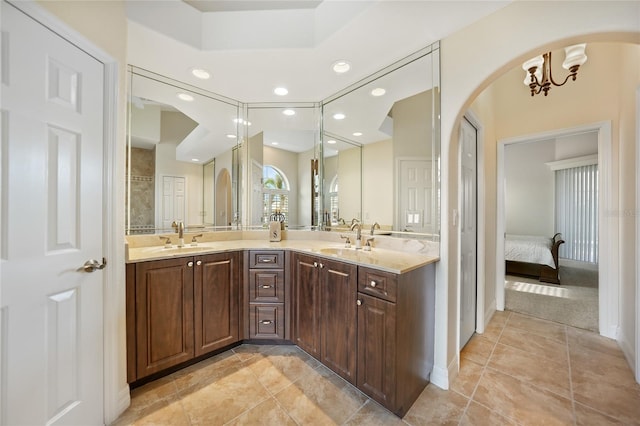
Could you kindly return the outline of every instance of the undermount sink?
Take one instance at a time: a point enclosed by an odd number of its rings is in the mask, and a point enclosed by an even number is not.
[[[167,248],[158,248],[158,252],[169,254],[186,253],[204,251],[208,249],[206,247],[194,246],[185,246],[181,247],[173,246],[175,247]]]
[[[342,248],[332,247],[330,248],[323,248],[319,250],[319,253],[329,255],[346,258],[355,259],[365,256],[371,256],[371,251],[365,251],[361,249],[349,248]]]

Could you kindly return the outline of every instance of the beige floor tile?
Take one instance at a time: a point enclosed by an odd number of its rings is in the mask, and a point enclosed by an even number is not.
[[[131,402],[129,409],[136,410],[140,410],[159,402],[166,401],[170,402],[178,398],[176,386],[171,378],[167,377],[163,377],[132,390],[130,394]]]
[[[298,424],[341,424],[350,418],[366,402],[367,397],[322,365],[311,373],[301,377],[298,381],[284,389],[275,396],[280,404]]]
[[[248,369],[241,369],[205,387],[202,387],[182,398],[184,408],[192,425],[204,425],[223,424],[233,419],[247,410],[254,407],[271,396]]]
[[[566,337],[565,326],[560,324],[545,320],[539,319],[525,315],[516,313],[512,313],[507,322],[505,329],[510,328],[516,328],[528,331],[549,338],[559,341],[561,343],[566,343]]]
[[[484,333],[479,335],[493,342],[497,342],[504,328],[505,323],[491,321],[485,328]]]
[[[227,423],[227,425],[237,426],[244,425],[261,425],[294,426],[296,425],[292,418],[280,407],[274,398],[269,398],[260,404]]]
[[[491,426],[512,425],[516,425],[515,422],[477,403],[472,401],[469,405],[461,419],[460,424],[462,426]]]
[[[232,349],[233,352],[243,361],[247,360],[258,354],[263,354],[274,348],[273,345],[259,345],[247,344],[243,344]]]
[[[569,351],[570,357],[572,376],[573,380],[587,385],[591,383],[606,382],[617,387],[622,387],[634,390],[638,390],[638,385],[635,381],[632,371],[624,357],[620,356],[605,354],[581,347],[575,348],[570,347]]]
[[[231,352],[224,352],[222,354],[212,357],[174,373],[167,377],[172,378],[180,395],[185,395],[196,390],[201,387],[206,386],[234,373],[240,369],[242,365],[241,360]]]
[[[461,358],[460,363],[461,363],[458,375],[451,385],[451,390],[455,391],[467,397],[471,397],[478,383],[483,370],[483,366],[467,358]]]
[[[585,349],[589,349],[598,353],[623,358],[625,358],[620,348],[615,340],[600,335],[589,331],[577,329],[572,327],[567,327],[567,336],[570,349],[573,348],[578,351]]]
[[[299,379],[303,376],[312,372],[320,363],[304,352],[294,346],[279,346],[266,353],[251,358],[246,362],[246,366],[251,370],[270,393],[275,394]]]
[[[499,343],[523,350],[532,354],[562,363],[566,367],[568,367],[568,360],[567,345],[551,338],[546,337],[520,329],[514,328],[505,328],[500,338]]]
[[[534,386],[554,392],[567,398],[571,398],[571,394],[569,374],[566,362],[558,362],[547,359],[541,359],[538,355],[498,343],[486,367],[488,367],[514,377]]]
[[[180,400],[175,400],[171,402],[164,400],[148,406],[141,410],[134,412],[129,409],[110,426],[130,426],[155,425],[159,426],[163,425],[190,426],[189,420],[183,408]]]
[[[505,325],[508,319],[511,315],[512,313],[509,311],[495,311],[489,323],[489,325],[494,324],[500,324]]]
[[[480,380],[479,384],[473,399],[492,410],[523,425],[565,425],[573,423],[573,413],[571,401],[548,391],[539,388],[502,373],[487,369]]]
[[[495,343],[477,334],[475,334],[462,350],[460,356],[477,363],[484,366],[488,360]]]
[[[400,426],[405,424],[401,419],[372,400],[368,400],[361,409],[356,412],[345,424],[345,426],[356,426],[360,425],[373,426]]]
[[[428,385],[407,413],[403,420],[407,423],[413,426],[432,425],[436,424],[441,425],[457,425],[459,422],[469,401],[466,397],[453,391],[448,391],[442,390],[433,385]]]
[[[607,416],[581,404],[575,402],[576,424],[578,426],[602,426],[619,425],[623,425],[624,423],[611,417]],[[640,422],[640,419],[637,420]]]
[[[575,401],[592,408],[602,413],[620,420],[626,424],[640,424],[640,385],[630,386],[617,385],[609,382],[596,380],[586,372],[581,372],[578,374],[572,372],[572,381]]]

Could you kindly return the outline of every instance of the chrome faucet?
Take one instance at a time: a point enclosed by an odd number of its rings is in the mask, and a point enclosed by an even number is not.
[[[359,248],[361,244],[361,225],[358,220],[354,218],[352,221],[350,228],[353,232],[354,228],[356,231],[356,248]]]
[[[380,229],[380,226],[378,222],[376,222],[371,226],[370,235],[374,235],[375,228],[376,229]]]
[[[176,233],[178,233],[178,237],[179,239],[183,239],[184,233],[184,223],[181,221],[178,222],[174,221],[171,226],[173,227]]]

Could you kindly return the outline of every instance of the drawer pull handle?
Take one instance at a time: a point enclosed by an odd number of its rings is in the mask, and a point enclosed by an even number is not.
[[[264,289],[268,289],[272,287],[271,285],[262,285],[261,287]]]
[[[271,263],[274,261],[271,259],[267,258],[264,258],[260,259],[260,262],[263,263]]]
[[[272,323],[272,320],[261,320],[260,323],[264,325],[268,325]]]
[[[371,280],[373,281],[370,282],[370,286],[374,288],[378,285],[377,284],[376,281]]]

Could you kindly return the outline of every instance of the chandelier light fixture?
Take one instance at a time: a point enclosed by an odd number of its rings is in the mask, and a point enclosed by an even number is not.
[[[525,62],[522,67],[527,72],[524,82],[530,89],[532,96],[543,92],[546,97],[552,85],[557,86],[563,86],[571,77],[572,81],[576,80],[579,67],[585,63],[587,59],[585,52],[586,44],[577,44],[565,48],[565,59],[562,65],[569,73],[563,82],[559,84],[554,81],[551,68],[551,51],[531,59]]]

